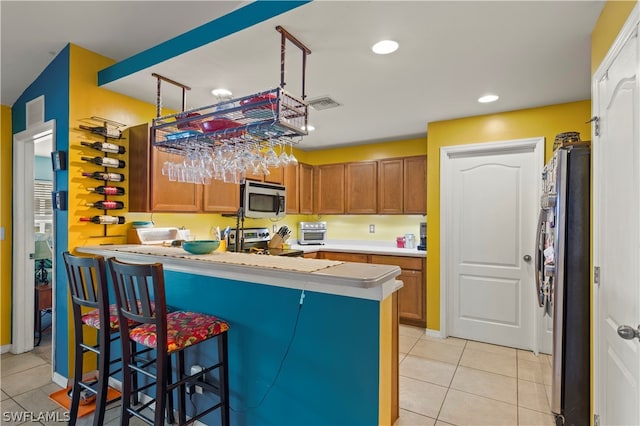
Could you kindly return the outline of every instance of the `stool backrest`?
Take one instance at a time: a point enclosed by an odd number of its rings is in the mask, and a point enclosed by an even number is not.
[[[132,264],[119,261],[114,258],[108,258],[107,263],[114,286],[121,327],[125,324],[130,328],[142,323],[147,324],[156,324],[157,328],[158,338],[166,328],[166,318],[167,312],[163,268],[161,263],[145,264]]]
[[[106,270],[104,258],[100,256],[88,257],[81,257],[73,255],[68,252],[64,252],[63,257],[71,296],[74,319],[76,325],[76,329],[80,329],[82,312],[80,307],[86,307],[95,309],[99,309],[100,324],[109,324],[109,301]]]

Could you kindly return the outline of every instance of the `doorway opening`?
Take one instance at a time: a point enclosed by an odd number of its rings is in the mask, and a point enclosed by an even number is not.
[[[55,292],[55,240],[54,235],[55,223],[51,202],[51,192],[56,186],[51,160],[51,153],[55,148],[55,120],[29,126],[25,131],[15,134],[13,140],[13,232],[14,236],[12,298],[14,308],[12,314],[12,337],[11,352],[17,354],[33,350],[36,344],[42,345],[45,335],[47,344],[38,349],[43,354],[52,355],[55,329],[54,319],[55,301],[52,296]],[[41,326],[36,331],[36,325],[40,322]],[[42,338],[38,343],[38,337]]]

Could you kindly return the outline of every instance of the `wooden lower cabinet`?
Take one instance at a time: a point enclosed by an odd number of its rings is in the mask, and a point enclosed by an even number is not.
[[[337,252],[320,252],[319,258],[323,259],[341,261],[346,262],[369,263],[368,255],[366,254],[355,253]]]
[[[400,323],[426,328],[426,259],[422,258],[384,255],[370,255],[370,262],[376,264],[398,265],[401,269],[401,275],[397,278],[403,282],[403,287],[398,292],[398,304]]]
[[[311,252],[309,253],[304,253],[303,257],[306,258],[316,259],[319,258],[319,252]]]
[[[405,324],[422,327],[426,327],[425,302],[424,298],[425,288],[425,284],[422,271],[407,270],[403,270],[398,279],[403,282],[403,288],[398,292],[399,296],[399,307],[401,322]]]
[[[382,255],[371,255],[360,253],[354,253],[321,251],[314,253],[308,253],[303,256],[307,257],[348,262],[370,263],[375,264],[393,265],[401,267],[401,274],[397,279],[403,281],[403,287],[397,292],[398,296],[398,308],[399,322],[403,324],[426,328],[426,259],[417,257]],[[310,256],[317,255],[317,257]]]

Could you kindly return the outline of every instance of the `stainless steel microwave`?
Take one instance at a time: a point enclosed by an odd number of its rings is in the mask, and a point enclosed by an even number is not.
[[[286,213],[286,188],[281,185],[253,181],[247,180],[245,185],[243,201],[244,215],[250,218],[277,218],[284,217]]]
[[[326,240],[327,224],[326,222],[299,222],[298,236],[298,240],[299,244],[304,245],[318,245],[325,244]]]

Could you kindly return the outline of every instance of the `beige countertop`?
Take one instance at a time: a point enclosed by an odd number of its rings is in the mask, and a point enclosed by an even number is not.
[[[402,287],[402,282],[395,279],[402,273],[398,266],[358,263],[276,256],[263,256],[251,254],[224,252],[216,252],[206,255],[191,255],[181,248],[130,244],[77,247],[78,252],[116,258],[125,262],[142,263],[160,262],[166,270],[274,286],[313,291],[330,294],[373,300],[382,300]]]
[[[291,244],[291,248],[301,250],[307,253],[322,251],[356,253],[400,256],[425,258],[428,252],[415,249],[399,248],[395,247],[395,242],[381,241],[349,240],[329,240],[323,245],[309,245]]]

